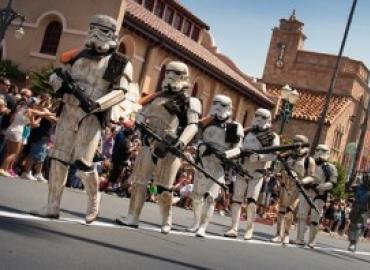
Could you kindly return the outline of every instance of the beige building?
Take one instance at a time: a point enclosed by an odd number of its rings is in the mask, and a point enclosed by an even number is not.
[[[261,82],[265,83],[271,96],[277,98],[278,102],[277,111],[278,116],[281,103],[280,90],[284,84],[288,84],[293,88],[297,89],[300,94],[300,98],[293,110],[292,118],[285,127],[283,134],[289,136],[296,134],[306,134],[312,140],[316,131],[319,117],[323,108],[325,96],[328,91],[336,60],[335,55],[306,51],[304,49],[304,42],[306,38],[303,29],[304,24],[298,20],[293,12],[289,19],[280,19],[280,26],[273,28],[272,35]],[[344,151],[347,144],[358,140],[360,131],[360,125],[365,113],[364,108],[367,103],[368,94],[369,70],[361,61],[354,60],[347,57],[343,57],[334,90],[334,95],[331,99],[325,127],[323,131],[320,143],[328,144],[332,150],[332,159],[345,162]],[[275,126],[277,130],[281,123],[280,118],[276,117]]]
[[[208,25],[175,0],[111,0],[107,1],[95,0],[81,0],[77,1],[65,0],[36,0],[31,5],[29,0],[15,0],[13,5],[15,10],[25,15],[27,19],[24,25],[26,33],[22,40],[16,40],[12,33],[15,29],[15,24],[8,30],[3,48],[3,58],[8,58],[19,64],[22,69],[31,70],[50,65],[57,65],[60,54],[71,49],[81,47],[86,36],[90,17],[95,14],[107,14],[117,19],[122,27],[118,33],[120,44],[120,50],[129,56],[134,66],[134,80],[138,82],[143,95],[157,91],[164,74],[164,65],[172,60],[179,59],[189,64],[192,84],[191,95],[197,96],[202,100],[205,112],[209,109],[212,97],[216,94],[223,93],[231,97],[234,105],[234,117],[246,126],[250,123],[255,109],[260,106],[271,109],[274,105],[271,99],[264,94],[261,84],[255,82],[249,77],[241,72],[229,58],[218,51]],[[0,6],[5,6],[7,1],[0,0]]]

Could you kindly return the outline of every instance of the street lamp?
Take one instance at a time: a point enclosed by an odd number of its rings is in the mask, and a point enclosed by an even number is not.
[[[280,134],[282,134],[285,124],[286,123],[288,122],[292,112],[294,106],[298,100],[299,98],[299,94],[297,90],[292,90],[290,86],[289,85],[285,85],[281,90],[282,96],[282,105],[281,118],[282,122],[281,123]]]
[[[11,6],[13,0],[9,0],[9,1],[6,8],[0,9],[0,44],[4,38],[7,29],[12,22],[14,20],[19,19],[20,23],[18,27],[15,32],[15,36],[18,40],[24,36],[23,24],[26,18],[22,15],[13,10]]]

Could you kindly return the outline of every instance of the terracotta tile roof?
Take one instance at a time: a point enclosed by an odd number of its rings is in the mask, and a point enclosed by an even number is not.
[[[182,4],[180,0],[168,0],[165,2],[172,4],[178,9],[188,16],[202,27],[208,30],[209,30],[210,27],[202,20],[187,8]]]
[[[154,14],[132,0],[128,0],[127,4],[125,17],[133,18],[147,27],[154,33],[158,34],[162,37],[174,42],[178,47],[183,49],[188,53],[192,55],[192,57],[218,71],[221,72],[224,78],[230,79],[238,85],[240,89],[236,89],[252,96],[253,96],[267,105],[273,106],[273,102],[262,92],[259,89],[236,72],[214,54],[200,44],[196,42],[171,26]],[[222,81],[223,78],[217,78]]]
[[[300,95],[297,104],[294,106],[292,116],[293,118],[298,119],[312,121],[318,121],[323,108],[326,94],[311,90],[297,89]],[[326,123],[332,124],[339,115],[353,102],[351,98],[346,96],[338,96],[334,95],[331,99],[328,112],[326,119]],[[267,93],[273,97],[280,97],[280,92],[281,86],[278,87],[276,86],[267,85]]]

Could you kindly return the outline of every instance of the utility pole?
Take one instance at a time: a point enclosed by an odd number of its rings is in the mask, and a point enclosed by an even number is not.
[[[312,144],[311,148],[311,152],[312,154],[319,143],[325,123],[327,113],[329,108],[330,102],[331,96],[332,98],[334,88],[339,71],[339,69],[343,52],[348,34],[354,13],[357,2],[357,0],[353,0],[353,1],[350,13],[347,22],[344,34],[342,40],[339,52],[337,58],[333,74],[331,80],[330,84],[329,89],[325,98],[325,102],[320,118],[316,132]]]
[[[368,125],[370,110],[370,92],[368,92],[367,99],[368,97],[368,102],[367,107],[365,111],[365,116],[361,126],[361,131],[359,141],[356,149],[356,153],[354,158],[353,167],[351,171],[351,174],[349,182],[349,186],[351,186],[355,178],[359,165],[360,165],[361,155],[363,148],[366,134],[368,129]]]

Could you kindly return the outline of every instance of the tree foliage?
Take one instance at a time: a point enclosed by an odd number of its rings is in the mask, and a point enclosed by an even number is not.
[[[332,191],[332,194],[335,198],[340,199],[344,199],[346,194],[345,191],[345,183],[347,175],[347,173],[344,167],[339,163],[337,162],[333,164],[336,166],[338,174],[337,184],[334,187]]]
[[[3,76],[17,83],[24,82],[26,75],[23,71],[19,69],[19,66],[12,61],[7,59],[8,60],[1,60],[0,63],[0,76]]]
[[[53,67],[51,66],[46,66],[36,71],[32,71],[30,75],[30,88],[36,96],[37,95],[45,93],[48,93],[52,95],[54,94],[53,90],[50,84],[49,83],[49,78],[53,71]]]

